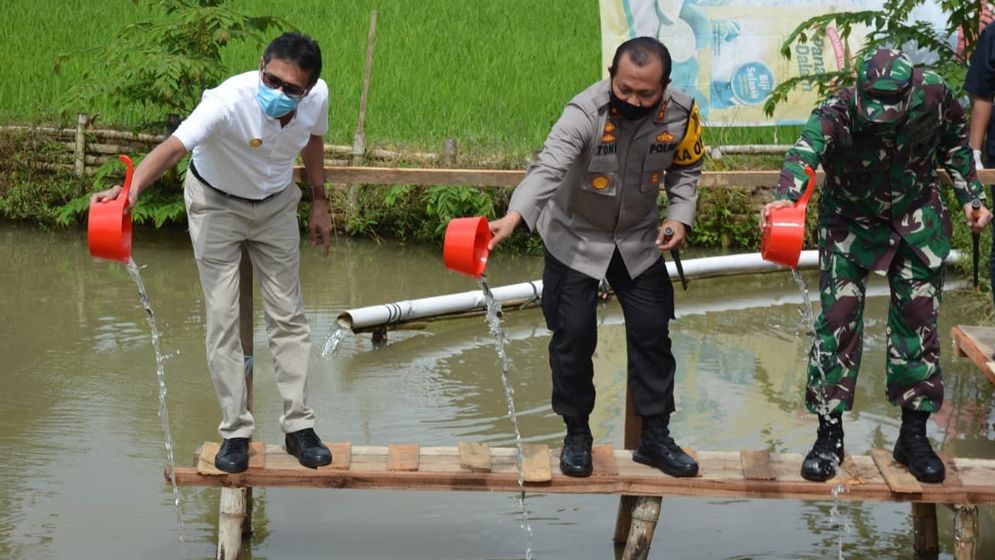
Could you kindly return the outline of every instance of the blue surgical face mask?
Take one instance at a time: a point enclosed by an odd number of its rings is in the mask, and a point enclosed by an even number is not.
[[[279,118],[288,114],[296,109],[301,99],[290,98],[280,90],[271,88],[260,82],[257,91],[257,100],[265,114],[273,118]]]

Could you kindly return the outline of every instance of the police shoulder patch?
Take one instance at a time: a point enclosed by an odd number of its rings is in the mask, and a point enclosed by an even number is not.
[[[696,163],[702,159],[704,155],[703,138],[702,140],[703,128],[699,111],[696,103],[692,102],[691,108],[689,112],[687,130],[683,138],[676,148],[674,153],[673,162],[678,165],[690,165]]]

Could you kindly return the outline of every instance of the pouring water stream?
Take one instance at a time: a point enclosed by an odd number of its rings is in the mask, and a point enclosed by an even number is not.
[[[524,471],[524,450],[513,397],[514,391],[509,378],[510,363],[506,353],[506,334],[501,325],[500,316],[501,307],[494,297],[486,281],[486,276],[481,276],[478,282],[484,295],[486,306],[486,317],[490,332],[495,336],[497,343],[496,347],[501,369],[501,378],[504,388],[508,414],[513,426],[518,454],[517,462],[518,470],[518,481],[521,492],[519,500],[520,510],[523,519],[522,528],[527,534],[528,541],[526,552],[526,560],[531,560],[534,534],[529,518],[525,502]]]
[[[151,339],[156,361],[156,374],[158,382],[158,414],[163,431],[168,473],[172,491],[173,502],[176,513],[181,558],[186,559],[185,540],[185,531],[183,519],[183,511],[175,474],[174,445],[170,429],[169,416],[166,404],[166,396],[167,392],[164,367],[165,357],[161,348],[161,337],[152,307],[137,265],[130,256],[127,265],[127,270],[137,286],[140,299],[146,313],[146,319],[150,329]]]
[[[826,391],[826,380],[822,357],[822,350],[821,343],[815,331],[815,316],[808,286],[804,278],[796,269],[792,269],[792,275],[802,294],[803,305],[800,311],[802,318],[802,325],[805,332],[811,333],[814,340],[814,350],[821,380],[819,391],[817,391],[817,408],[820,415],[828,417],[830,411]],[[830,511],[830,524],[837,529],[837,560],[844,560],[842,549],[844,536],[850,532],[850,526],[839,514],[840,500],[839,495],[848,491],[845,485],[840,481],[832,488],[833,505]],[[835,470],[838,474],[841,467],[835,455],[828,457],[833,461]]]

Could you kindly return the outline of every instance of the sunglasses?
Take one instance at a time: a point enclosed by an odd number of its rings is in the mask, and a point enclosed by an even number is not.
[[[285,95],[292,98],[301,98],[307,90],[291,83],[286,82],[262,68],[261,73],[261,79],[264,85],[272,89],[282,90]]]

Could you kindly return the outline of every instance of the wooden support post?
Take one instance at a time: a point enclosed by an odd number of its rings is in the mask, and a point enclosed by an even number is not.
[[[443,148],[442,163],[444,168],[453,168],[457,167],[458,151],[457,142],[455,138],[450,138],[445,140]]]
[[[238,558],[241,542],[252,534],[252,487],[223,487],[221,491],[219,510],[219,526],[217,560],[234,560]],[[252,299],[253,289],[252,263],[247,248],[243,245],[242,249],[239,274],[239,325],[241,342],[243,350],[247,395],[247,405],[249,412],[253,411],[253,303]]]
[[[219,523],[217,560],[237,560],[241,547],[243,534],[242,525],[246,516],[246,488],[222,488],[219,512]]]
[[[78,113],[75,139],[74,168],[75,173],[78,177],[82,177],[85,173],[86,151],[86,141],[85,130],[88,124],[88,116],[84,113]]]
[[[365,141],[365,123],[374,49],[377,18],[377,10],[372,10],[371,15],[367,50],[356,131],[354,135],[351,157],[351,166],[358,166],[362,164],[366,150]],[[347,207],[348,216],[350,219],[356,216],[358,212],[359,185],[351,185],[348,192]]]
[[[631,515],[631,528],[621,560],[645,560],[648,556],[654,533],[659,517],[662,501],[662,497],[648,497],[644,496],[637,499]]]
[[[624,448],[628,450],[635,449],[638,445],[641,428],[641,420],[635,413],[630,388],[626,388],[626,399],[624,433]],[[617,543],[626,542],[629,535],[633,509],[636,505],[636,497],[622,495],[620,500],[613,540]]]
[[[243,350],[247,396],[247,408],[250,413],[255,412],[253,403],[254,387],[253,379],[254,367],[253,316],[253,277],[252,264],[247,247],[243,245],[241,255],[239,274],[239,319],[240,339]],[[242,538],[247,540],[252,533],[253,494],[252,488],[248,486],[245,490],[246,513],[242,527]]]
[[[954,518],[953,535],[954,546],[953,555],[954,560],[975,560],[978,546],[978,507],[971,505],[956,505],[953,509]]]
[[[932,555],[936,555],[939,551],[938,533],[936,511],[936,505],[932,503],[912,503],[912,512],[914,536],[914,552],[917,557]]]

